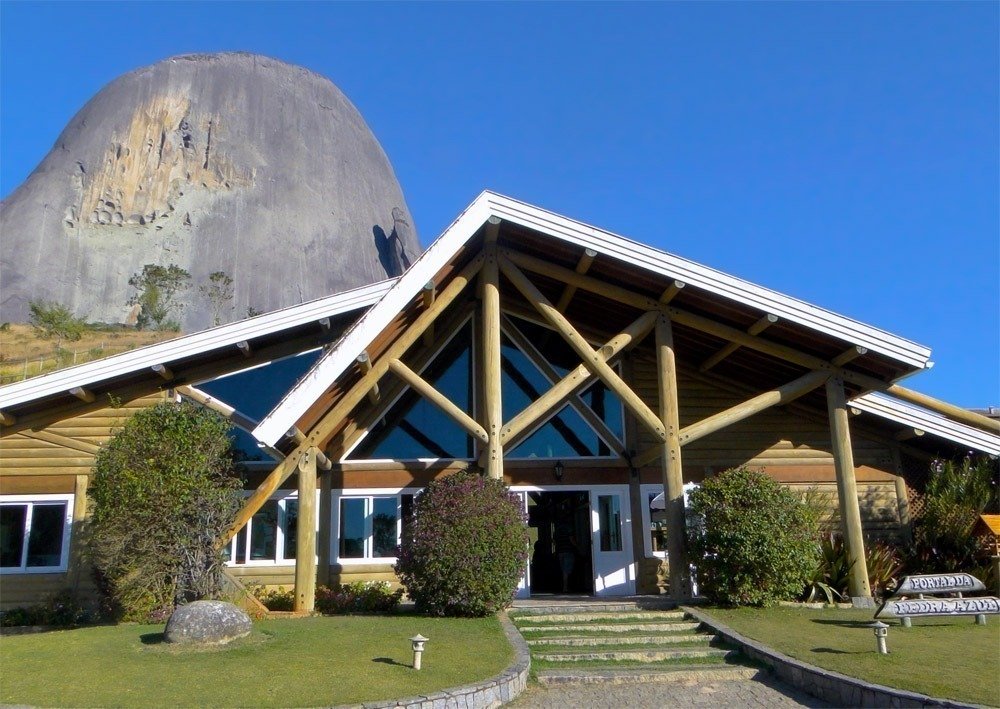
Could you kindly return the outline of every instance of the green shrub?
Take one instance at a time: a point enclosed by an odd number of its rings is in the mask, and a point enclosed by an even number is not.
[[[56,593],[44,603],[32,606],[12,608],[0,614],[0,627],[37,626],[72,627],[96,622],[98,617],[94,610],[83,605],[72,590],[66,589]]]
[[[75,317],[67,307],[58,303],[39,300],[29,301],[29,322],[42,337],[73,341],[80,340],[87,328],[84,319]]]
[[[290,611],[294,610],[294,605],[295,595],[294,590],[285,590],[283,586],[280,586],[276,589],[270,589],[258,582],[246,583],[246,588],[255,599],[259,601],[270,611]]]
[[[360,581],[344,585],[319,586],[316,591],[315,609],[324,614],[369,613],[390,613],[396,610],[400,603],[404,592],[401,588],[393,591],[387,581]]]
[[[807,507],[789,491],[763,473],[738,467],[707,479],[690,496],[691,509],[695,522],[689,530],[690,548],[697,567],[699,588],[711,601],[725,605],[768,606],[779,600],[798,597],[816,565],[817,555],[815,522]]]
[[[849,574],[854,565],[850,562],[848,550],[841,535],[828,533],[819,542],[819,560],[811,578],[807,583],[806,600],[813,601],[822,593],[828,602],[833,602],[834,598],[847,599],[849,591]],[[897,548],[885,541],[865,540],[866,564],[873,597],[882,598],[888,589],[895,587],[903,567],[900,553]]]
[[[190,404],[163,403],[137,413],[102,447],[96,457],[91,494],[95,505],[88,535],[99,584],[126,620],[159,619],[179,603],[223,594],[223,558],[215,546],[217,539],[232,521],[240,503],[241,481],[235,474],[226,421],[213,412]]]
[[[980,514],[998,512],[998,485],[1000,481],[1000,463],[985,456],[975,457],[970,455],[959,461],[934,460],[923,496],[923,510],[913,523],[913,545],[907,564],[911,573],[928,573],[965,571],[985,563],[988,556],[973,531]]]
[[[398,555],[396,571],[418,611],[437,616],[484,616],[498,612],[509,605],[527,564],[528,531],[520,499],[509,492],[502,482],[481,476],[473,472],[463,471],[433,482],[416,500]]]
[[[137,291],[128,300],[129,305],[141,305],[137,320],[137,329],[151,329],[173,331],[179,330],[179,322],[169,317],[173,312],[183,310],[183,305],[179,300],[180,294],[190,287],[190,272],[174,264],[163,266],[152,264],[146,264],[141,272],[133,274],[127,284]]]

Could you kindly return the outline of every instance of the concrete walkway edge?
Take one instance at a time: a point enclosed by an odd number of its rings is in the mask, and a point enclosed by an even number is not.
[[[406,707],[412,709],[490,709],[506,704],[521,694],[526,688],[530,666],[530,653],[526,643],[509,618],[505,611],[497,615],[507,638],[515,652],[514,662],[498,675],[480,682],[444,690],[430,694],[393,700],[373,702],[356,705],[368,709],[385,709],[397,707]]]
[[[968,704],[952,700],[934,698],[921,694],[879,685],[804,663],[743,636],[717,620],[695,608],[684,606],[683,610],[725,639],[729,643],[738,647],[746,657],[764,664],[782,681],[804,692],[837,706],[854,707],[944,707],[951,709],[989,709],[980,705]]]

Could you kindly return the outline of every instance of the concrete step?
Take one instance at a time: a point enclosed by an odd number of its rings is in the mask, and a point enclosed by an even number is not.
[[[696,658],[725,658],[737,654],[732,650],[712,648],[706,646],[680,649],[634,650],[606,651],[598,652],[543,652],[533,653],[533,658],[541,661],[560,662],[654,662]]]
[[[515,623],[522,622],[533,624],[577,622],[642,620],[646,622],[654,620],[675,620],[680,621],[685,618],[685,612],[673,610],[671,611],[644,611],[559,613],[539,614],[532,614],[529,618],[514,617]]]
[[[571,601],[556,601],[548,602],[534,599],[528,600],[515,600],[511,612],[524,615],[545,614],[554,613],[621,612],[651,610],[667,610],[676,608],[678,603],[665,598],[647,597],[635,600],[603,601],[583,600],[575,603]]]
[[[755,668],[739,665],[720,664],[708,665],[686,664],[673,667],[655,666],[640,668],[619,669],[615,668],[582,670],[564,669],[553,669],[539,670],[535,673],[537,681],[543,685],[588,684],[627,684],[669,682],[681,682],[685,683],[745,680],[755,677],[759,671]]]
[[[573,647],[581,646],[622,645],[665,645],[700,641],[708,644],[714,637],[709,634],[679,634],[672,633],[657,635],[619,635],[609,636],[605,635],[585,637],[575,636],[549,636],[525,640],[529,646],[548,645],[553,645]]]
[[[620,632],[653,631],[665,633],[682,633],[697,630],[700,624],[696,622],[678,622],[669,620],[662,622],[625,623],[615,624],[603,624],[587,623],[534,626],[517,626],[522,633],[532,633],[548,631],[567,632],[581,631],[615,633]]]

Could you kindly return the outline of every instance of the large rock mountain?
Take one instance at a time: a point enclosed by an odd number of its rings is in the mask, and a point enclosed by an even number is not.
[[[240,53],[177,56],[127,74],[108,84],[76,114],[37,169],[0,207],[0,321],[26,321],[30,300],[57,301],[90,321],[123,322],[135,316],[128,279],[148,264],[181,266],[192,274],[179,320],[187,333],[211,324],[217,315],[199,288],[217,270],[233,278],[233,299],[223,304],[222,321],[244,318],[249,308],[264,312],[397,275],[420,250],[403,195],[383,150],[353,105],[329,80],[308,70],[265,57]]]

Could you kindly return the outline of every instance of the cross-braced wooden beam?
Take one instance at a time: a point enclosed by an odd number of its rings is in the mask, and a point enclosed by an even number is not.
[[[661,421],[642,400],[618,375],[602,357],[591,348],[589,344],[571,324],[510,260],[501,257],[500,266],[506,276],[522,294],[563,338],[583,361],[584,365],[612,391],[658,439],[665,440],[665,433]]]
[[[521,439],[522,434],[562,405],[578,391],[593,382],[596,378],[587,367],[582,364],[565,376],[547,392],[530,404],[505,424],[502,433],[504,444],[509,446]],[[643,314],[632,323],[621,333],[612,338],[603,346],[597,350],[597,355],[608,363],[620,353],[641,341],[653,328],[659,313],[652,311]]]
[[[559,312],[564,313],[576,292],[578,288],[571,284],[567,284],[556,304],[556,308]],[[589,269],[597,253],[591,249],[585,249],[584,254],[575,267],[575,271],[580,274],[585,274]]]
[[[489,438],[485,430],[470,416],[440,392],[432,385],[398,359],[389,361],[389,369],[413,389],[448,416],[470,434],[484,443],[488,443]]]
[[[505,332],[531,362],[536,366],[549,382],[553,387],[561,378],[557,371],[552,367],[530,339],[524,335],[510,319],[504,317]],[[583,401],[579,397],[579,393],[575,392],[568,399],[568,403],[595,431],[617,455],[624,457],[627,451],[616,435],[592,409]],[[520,436],[518,440],[508,441],[504,439],[505,446],[509,448],[516,446],[524,436]]]

